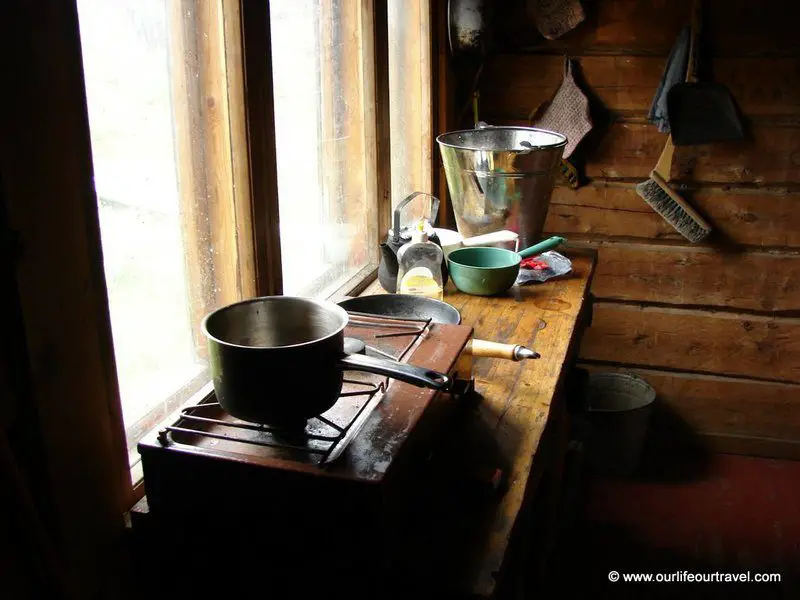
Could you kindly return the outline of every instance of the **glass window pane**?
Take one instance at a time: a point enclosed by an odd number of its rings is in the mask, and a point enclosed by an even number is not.
[[[391,151],[392,207],[414,191],[432,192],[432,175],[431,100],[430,89],[431,75],[429,26],[430,18],[430,9],[428,0],[409,2],[402,0],[388,0],[388,25]],[[429,198],[420,197],[409,205],[409,213],[404,213],[403,218],[419,217],[428,212]]]
[[[210,309],[239,297],[238,290],[223,289],[215,269],[220,246],[211,208],[219,205],[208,175],[214,168],[202,150],[209,107],[221,112],[209,94],[205,105],[197,102],[203,47],[185,36],[196,20],[210,16],[181,12],[182,3],[162,0],[78,0],[78,6],[95,180],[114,347],[124,419],[130,448],[146,431],[209,381],[198,322]],[[210,45],[216,38],[204,31]]]
[[[327,296],[374,260],[377,250],[375,182],[369,167],[371,141],[370,128],[364,108],[371,102],[369,87],[363,83],[369,80],[372,66],[362,60],[363,33],[360,24],[360,2],[356,0],[329,2],[318,0],[272,0],[270,4],[280,224],[284,294]]]

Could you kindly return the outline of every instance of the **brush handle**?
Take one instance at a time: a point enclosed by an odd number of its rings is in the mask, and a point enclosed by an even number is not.
[[[671,189],[666,181],[662,178],[660,174],[654,170],[650,175],[651,179],[658,183],[662,190],[669,195],[671,199],[685,210],[693,220],[697,222],[703,229],[710,230],[712,229],[711,225],[689,204],[678,194]]]
[[[673,143],[671,135],[669,135],[664,148],[654,169],[664,180],[669,180],[671,175],[671,169],[675,147]]]

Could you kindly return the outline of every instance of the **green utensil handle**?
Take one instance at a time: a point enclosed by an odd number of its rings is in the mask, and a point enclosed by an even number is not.
[[[550,238],[523,250],[518,253],[523,259],[538,255],[546,251],[551,250],[566,242],[566,238],[559,236],[554,236]]]

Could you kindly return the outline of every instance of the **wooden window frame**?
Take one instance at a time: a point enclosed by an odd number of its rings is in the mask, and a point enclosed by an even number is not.
[[[188,103],[176,103],[179,190],[188,258],[186,262],[191,299],[190,320],[197,324],[212,308],[246,297],[281,294],[282,276],[276,156],[269,5],[257,0],[178,0],[168,4],[171,33],[172,83],[174,96],[188,98]],[[359,0],[340,27],[359,31],[360,54],[351,51],[342,56],[347,69],[357,70],[362,81],[361,98],[363,125],[362,177],[344,175],[339,183],[353,198],[366,180],[366,206],[356,207],[354,218],[366,208],[371,226],[368,263],[334,289],[329,298],[358,294],[375,279],[379,260],[378,241],[388,230],[391,210],[388,69],[388,18],[385,1]],[[208,396],[213,390],[206,378],[200,376],[166,399],[126,431],[133,440],[174,418],[180,408]],[[131,503],[144,496],[143,472],[134,448],[129,448],[131,471]],[[204,273],[202,253],[214,247],[212,275]],[[205,351],[205,341],[194,328],[194,344],[201,356]],[[206,196],[210,202],[198,203],[195,199]],[[348,146],[343,150],[348,156],[355,151]]]

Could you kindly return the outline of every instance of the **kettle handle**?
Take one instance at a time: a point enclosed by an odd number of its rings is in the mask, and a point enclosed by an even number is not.
[[[400,212],[406,205],[419,195],[423,195],[430,196],[431,200],[431,221],[433,226],[436,226],[438,215],[440,200],[435,196],[425,192],[417,191],[412,193],[402,200],[396,207],[393,214],[393,231],[392,242],[396,244],[400,242]]]

